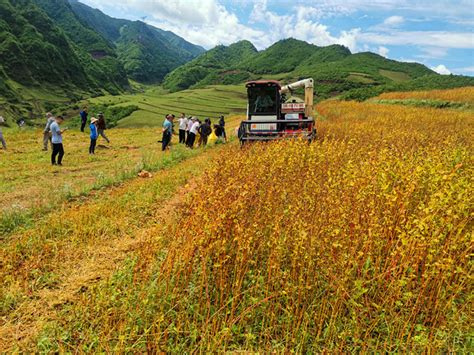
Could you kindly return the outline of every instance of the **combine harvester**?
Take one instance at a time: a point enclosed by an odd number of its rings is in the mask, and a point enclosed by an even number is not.
[[[246,83],[248,97],[247,114],[247,119],[241,122],[238,133],[239,138],[242,145],[248,142],[257,141],[267,141],[285,138],[302,137],[312,142],[316,135],[315,122],[313,118],[313,101],[314,83],[312,78],[308,78],[282,87],[278,81],[271,80],[265,81],[253,81]],[[299,103],[294,100],[290,100],[293,102],[285,102],[285,93],[291,93],[295,90],[303,87],[305,90],[305,98],[304,103]]]

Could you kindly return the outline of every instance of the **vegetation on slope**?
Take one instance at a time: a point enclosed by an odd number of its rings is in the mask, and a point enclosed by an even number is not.
[[[102,36],[77,17],[67,0],[34,0],[34,2],[44,10],[57,26],[59,26],[79,49],[76,50],[81,58],[86,72],[95,82],[97,86],[102,88],[110,92],[116,92],[129,86],[127,76],[122,65],[117,58],[114,46]]]
[[[167,73],[187,62],[204,52],[203,48],[190,43],[169,31],[164,31],[139,21],[132,21],[112,18],[97,10],[75,0],[70,0],[71,8],[81,20],[116,45],[116,51],[118,58],[123,65],[128,76],[136,81],[149,83],[161,81]]]
[[[359,88],[369,88],[401,81],[411,80],[434,72],[423,65],[415,63],[403,63],[388,59],[373,53],[362,53],[352,54],[346,47],[339,45],[320,47],[298,40],[290,38],[278,42],[261,52],[257,52],[249,42],[239,42],[228,47],[219,46],[172,72],[165,78],[164,87],[174,91],[211,84],[224,83],[238,83],[249,79],[264,78],[276,78],[285,82],[292,81],[307,77],[314,77],[316,86],[316,93],[319,98],[325,98],[337,95],[346,91]],[[246,51],[240,50],[237,57],[238,61],[230,61],[228,58],[235,46],[250,49]]]
[[[220,45],[208,51],[192,61],[178,68],[167,76],[164,83],[164,87],[173,91],[183,90],[195,86],[201,86],[220,83],[231,84],[241,83],[249,78],[249,73],[242,70],[235,70],[239,64],[248,60],[254,56],[257,52],[256,48],[248,41],[240,41],[229,46]]]
[[[108,110],[114,110],[121,107],[139,107],[130,116],[120,120],[117,123],[118,127],[161,127],[164,118],[166,114],[171,113],[177,114],[184,112],[189,116],[197,116],[202,119],[208,117],[215,121],[220,115],[233,116],[238,114],[245,115],[246,105],[245,87],[241,86],[220,86],[213,86],[202,89],[196,89],[173,93],[167,93],[156,88],[152,88],[142,93],[127,95],[123,95],[119,97],[111,96],[102,96],[89,100],[92,107],[104,110],[103,107],[107,107]]]
[[[35,85],[42,83],[56,84],[63,87],[74,86],[85,88],[91,83],[72,44],[65,35],[54,23],[49,17],[29,0],[2,0],[0,4],[0,29],[0,53],[2,70],[8,78],[12,79],[22,84]]]

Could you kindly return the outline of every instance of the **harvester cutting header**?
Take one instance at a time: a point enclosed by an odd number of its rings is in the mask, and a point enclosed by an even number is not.
[[[239,138],[242,144],[251,141],[264,141],[292,137],[302,137],[311,141],[315,136],[316,133],[314,120],[312,116],[313,108],[313,101],[314,83],[312,78],[308,78],[282,87],[278,81],[271,80],[265,81],[253,81],[246,83],[248,98],[247,115],[247,119],[241,122],[239,130]],[[285,93],[291,93],[295,90],[303,87],[305,90],[305,98],[304,103],[289,100],[292,102],[285,102]]]

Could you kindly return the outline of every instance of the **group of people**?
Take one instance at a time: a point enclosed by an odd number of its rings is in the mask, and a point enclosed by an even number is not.
[[[64,155],[63,138],[63,134],[68,128],[61,129],[60,126],[64,121],[64,119],[61,115],[54,117],[50,111],[46,115],[46,124],[43,133],[43,151],[48,151],[48,145],[51,144],[52,151],[51,160],[52,165],[62,165],[62,160]],[[109,138],[105,135],[106,124],[104,114],[99,112],[98,118],[92,117],[90,121],[90,137],[89,154],[94,156],[98,137],[101,136],[110,144]],[[86,107],[80,112],[81,120],[81,132],[84,132],[84,129],[87,122],[88,112]]]
[[[179,143],[184,144],[191,149],[196,146],[205,146],[209,143],[223,142],[227,142],[224,116],[220,116],[218,123],[212,125],[211,118],[206,118],[203,122],[194,116],[188,117],[182,112],[179,118]],[[64,155],[63,138],[63,134],[68,128],[61,129],[60,127],[64,120],[63,115],[54,116],[50,111],[46,115],[46,123],[43,133],[43,151],[48,151],[48,146],[50,143],[52,150],[51,161],[52,165],[57,165],[61,166]],[[110,144],[109,138],[105,135],[106,124],[104,114],[100,113],[95,117],[91,117],[89,126],[90,130],[90,137],[89,154],[94,156],[97,143],[97,139],[101,136]],[[175,115],[167,114],[163,123],[162,151],[169,149],[174,131],[174,123]],[[81,122],[81,132],[84,132],[88,121],[88,110],[85,106],[80,112]],[[0,127],[0,141],[4,149],[8,148]],[[5,122],[2,116],[0,116],[0,125]]]
[[[210,118],[206,118],[203,122],[194,116],[187,118],[185,113],[181,113],[178,121],[179,131],[179,143],[183,144],[192,149],[197,143],[197,146],[206,146],[210,142],[217,142],[219,141],[226,142],[227,138],[225,128],[225,121],[224,116],[220,116],[218,123],[212,125]],[[174,123],[175,115],[171,114],[167,114],[163,123],[162,151],[168,150],[174,131]]]

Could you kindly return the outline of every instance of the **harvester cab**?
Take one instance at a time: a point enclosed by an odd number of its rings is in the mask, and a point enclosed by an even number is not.
[[[315,137],[315,129],[314,120],[312,116],[313,104],[313,79],[306,79],[282,87],[278,81],[271,80],[265,81],[253,81],[246,83],[248,100],[247,113],[247,119],[241,122],[238,133],[241,144],[252,141],[265,141],[285,138],[300,137],[311,140]],[[289,100],[292,102],[285,102],[285,95],[301,87],[305,87],[305,99],[304,103],[293,100]]]

